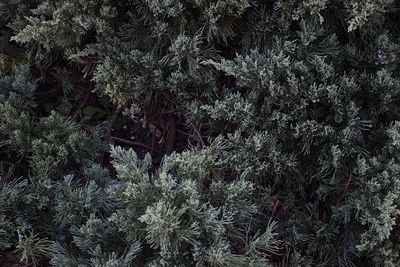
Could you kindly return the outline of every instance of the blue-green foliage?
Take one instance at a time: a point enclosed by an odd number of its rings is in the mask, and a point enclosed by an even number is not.
[[[8,39],[0,44],[0,62],[5,66],[20,65],[11,73],[11,68],[0,68],[0,164],[0,255],[7,259],[13,254],[37,266],[186,266],[400,266],[400,230],[400,146],[399,3],[392,0],[179,0],[79,1],[75,0],[43,1],[0,0],[0,38]],[[122,110],[133,117],[125,127],[142,124],[144,133],[149,127],[153,139],[150,145],[128,140],[121,143],[142,146],[151,153],[107,144],[111,139],[113,118]],[[111,114],[108,134],[103,135],[102,112],[107,113],[114,104],[118,111]],[[177,136],[184,135],[187,141],[157,133],[158,127],[164,127]],[[66,94],[46,97],[48,87],[61,88]],[[25,53],[24,65],[10,61],[21,49]],[[173,153],[167,148],[160,152],[155,149],[155,138],[161,146],[176,148]],[[79,119],[80,112],[89,116]]]

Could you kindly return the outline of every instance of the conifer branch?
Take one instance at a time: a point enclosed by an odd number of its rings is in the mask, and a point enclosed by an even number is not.
[[[119,103],[116,108],[112,114],[112,115],[109,121],[107,126],[106,131],[105,139],[107,142],[110,141],[111,136],[113,128],[116,122],[117,121],[120,114],[124,108],[124,105],[120,103]]]

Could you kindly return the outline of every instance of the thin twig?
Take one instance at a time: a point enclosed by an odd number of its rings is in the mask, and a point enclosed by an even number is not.
[[[153,154],[153,152],[155,148],[155,142],[158,128],[160,124],[161,116],[158,116],[156,124],[154,127],[154,129],[152,133],[152,137],[151,144],[150,154]]]
[[[201,142],[202,147],[205,147],[205,144],[200,133],[194,126],[187,117],[186,119],[188,123],[193,129],[198,137],[200,142]]]
[[[31,167],[27,164],[22,164],[14,163],[6,161],[2,161],[4,160],[0,161],[0,165],[5,164],[5,165],[17,168],[25,169],[29,169]]]
[[[113,113],[111,118],[110,118],[106,132],[105,139],[107,141],[109,141],[111,137],[112,129],[114,126],[117,120],[119,115],[122,111],[124,107],[124,105],[120,103],[117,107]]]
[[[73,116],[73,119],[76,119],[80,114],[82,110],[85,106],[89,98],[91,91],[91,87],[90,87],[86,89],[88,90],[87,91],[84,97],[84,98],[78,107]]]
[[[139,146],[149,150],[151,149],[151,147],[143,143],[135,141],[132,141],[125,139],[113,136],[111,136],[111,140],[112,139],[118,142],[133,146]]]
[[[338,200],[337,203],[338,205],[341,202],[345,195],[350,185],[352,179],[352,175],[350,174],[345,186],[345,187],[342,194]]]
[[[56,88],[54,89],[53,89],[46,91],[36,91],[33,93],[35,96],[39,96],[51,94],[56,92],[59,90]]]
[[[171,115],[167,124],[167,131],[166,150],[166,154],[171,154],[174,150],[176,142],[176,138],[177,126],[176,119],[174,115]]]
[[[117,108],[116,109],[113,113],[108,123],[107,130],[106,128],[106,133],[104,139],[105,142],[109,143],[111,140],[111,135],[112,129],[114,126],[117,120],[119,115],[122,111],[124,107],[122,104],[118,104]],[[100,162],[105,163],[106,158],[104,152],[100,158]]]
[[[271,216],[271,218],[273,218],[276,212],[277,208],[279,204],[279,200],[276,200],[276,201],[273,208]]]

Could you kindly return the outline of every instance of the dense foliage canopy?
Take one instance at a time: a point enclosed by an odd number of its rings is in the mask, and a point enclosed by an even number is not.
[[[310,266],[400,266],[400,2],[393,0],[0,0],[0,266],[120,267],[139,266],[303,267]]]

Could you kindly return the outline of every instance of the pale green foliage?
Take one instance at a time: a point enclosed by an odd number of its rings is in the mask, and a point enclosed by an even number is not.
[[[382,16],[384,12],[388,10],[394,2],[393,0],[368,0],[364,1],[356,0],[352,0],[350,1],[344,1],[347,9],[350,15],[348,30],[352,31],[363,26],[372,20],[377,19]]]
[[[162,87],[163,85],[162,73],[159,66],[155,60],[154,56],[150,53],[145,54],[137,50],[133,50],[127,54],[117,53],[114,55],[107,55],[104,59],[103,63],[97,67],[94,79],[97,83],[99,88],[106,94],[112,97],[114,101],[123,103],[129,100],[138,100],[138,98]]]
[[[90,266],[130,266],[137,260],[137,256],[143,246],[152,248],[152,256],[148,266],[171,266],[171,264],[186,266],[198,265],[235,266],[268,266],[269,262],[263,257],[276,253],[280,246],[275,229],[276,223],[271,223],[263,234],[254,234],[251,229],[257,220],[247,220],[257,215],[257,207],[254,183],[240,179],[232,183],[227,183],[218,178],[210,183],[210,194],[206,194],[207,173],[201,172],[199,165],[204,167],[216,161],[215,149],[187,152],[192,157],[174,155],[165,158],[165,163],[153,175],[149,174],[151,159],[147,156],[141,161],[133,150],[124,150],[119,147],[112,147],[113,164],[121,181],[117,183],[109,182],[107,175],[102,169],[95,165],[85,170],[88,182],[85,186],[72,185],[72,176],[65,177],[65,181],[57,184],[57,212],[65,217],[57,219],[65,225],[72,224],[70,231],[78,251],[87,252],[87,257],[80,254],[70,254],[61,243],[53,246],[54,257],[52,261],[54,266],[60,266],[86,263]],[[232,246],[233,239],[242,244],[248,251],[243,255],[237,254]],[[198,164],[190,165],[185,164],[185,159],[199,158]],[[94,184],[100,185],[107,190],[91,190]],[[208,160],[204,160],[204,155],[208,153]],[[73,203],[79,206],[73,207]]]
[[[202,17],[208,30],[207,33],[207,37],[210,41],[214,38],[220,38],[225,41],[234,34],[234,17],[240,17],[249,6],[250,6],[247,0],[222,0],[218,1],[200,0],[195,0],[196,4],[200,7],[202,13]]]
[[[104,18],[108,18],[116,16],[115,10],[107,5],[103,6],[89,1],[83,3],[79,1],[72,0],[67,2],[61,2],[53,3],[49,1],[45,1],[32,11],[34,16],[27,17],[26,26],[12,39],[20,43],[37,42],[45,48],[49,49],[54,46],[66,47],[76,42],[80,42],[82,36],[90,30],[95,29],[101,33],[109,30],[109,26]],[[80,13],[85,12],[85,14]]]
[[[45,265],[78,267],[89,266],[198,266],[280,266],[400,266],[400,214],[399,151],[400,145],[399,2],[391,0],[269,0],[181,0],[79,1],[75,0],[41,1],[0,0],[0,53],[6,54],[0,80],[0,162],[0,264],[19,244],[24,259]],[[116,146],[104,151],[103,142],[110,140],[132,147],[128,149]],[[52,240],[51,254],[40,245],[41,240]],[[107,133],[104,139],[97,125],[107,120]],[[11,75],[15,65],[27,60],[29,67],[21,66]],[[36,233],[18,241],[17,233],[26,234],[32,231]],[[118,113],[120,106],[129,111]],[[20,58],[16,64],[12,57]]]
[[[33,266],[38,266],[38,259],[43,256],[50,256],[50,249],[52,242],[44,238],[39,238],[38,235],[32,232],[27,236],[20,236],[20,240],[17,246],[17,250],[21,252],[21,262],[32,262]]]
[[[28,110],[36,105],[33,100],[33,94],[36,89],[36,81],[30,79],[30,72],[29,67],[25,65],[20,67],[15,70],[15,75],[7,76],[3,77],[0,81],[0,102],[7,102],[14,107],[20,108],[24,110]]]
[[[20,180],[9,181],[9,177],[0,177],[0,202],[1,200],[0,209],[1,213],[0,214],[0,249],[2,250],[10,248],[16,242],[17,238],[17,234],[15,230],[16,223],[21,223],[22,221],[15,215],[16,204],[22,202],[30,197],[26,188],[27,184],[26,181],[18,181]]]
[[[212,105],[202,105],[196,101],[192,102],[187,109],[190,114],[193,121],[197,124],[201,118],[206,116],[209,117],[212,122],[211,126],[216,128],[222,123],[228,123],[240,128],[241,129],[245,129],[250,127],[254,127],[256,122],[254,105],[249,101],[245,99],[238,93],[228,93],[223,99],[215,101]]]
[[[204,264],[209,263],[224,266],[229,259],[231,253],[228,236],[238,238],[239,233],[245,237],[247,228],[249,223],[248,218],[254,216],[258,209],[256,204],[252,200],[254,185],[250,182],[242,180],[228,184],[217,180],[211,182],[211,196],[204,195],[205,189],[204,184],[209,178],[210,173],[204,170],[212,170],[218,166],[217,159],[213,154],[213,149],[202,151],[192,151],[182,155],[173,155],[166,158],[160,170],[154,176],[149,176],[147,169],[151,166],[147,156],[143,161],[139,160],[132,150],[124,151],[117,147],[113,147],[112,153],[114,164],[119,176],[125,185],[112,187],[112,196],[124,197],[125,207],[112,216],[112,221],[117,224],[128,240],[133,240],[141,238],[155,249],[160,249],[158,259],[165,265],[169,262],[185,262],[190,265],[190,257],[184,251],[191,251],[194,257],[193,261]],[[215,250],[220,244],[224,244],[224,252]],[[268,242],[264,243],[268,246]]]
[[[50,175],[69,160],[73,160],[78,161],[94,159],[101,146],[100,137],[95,133],[91,136],[80,130],[78,130],[78,125],[72,121],[54,112],[49,116],[41,119],[33,130],[34,134],[31,144],[32,156],[32,161],[33,167],[39,176],[45,176]]]
[[[183,10],[183,4],[178,0],[145,0],[145,1],[149,7],[149,8],[153,14],[157,16],[174,17],[179,16],[180,14]]]
[[[361,236],[361,243],[357,248],[361,250],[367,250],[376,247],[385,241],[388,240],[396,224],[397,215],[400,213],[399,200],[399,164],[393,159],[385,162],[383,158],[379,157],[368,160],[364,159],[359,160],[356,171],[357,175],[364,181],[359,181],[360,188],[354,192],[349,203],[354,206],[355,212],[362,223],[370,225],[370,229]],[[387,153],[392,154],[396,157],[399,148],[398,144],[398,140],[395,136],[399,135],[399,124],[397,123],[388,129],[388,136],[390,140],[382,153]]]
[[[10,145],[13,147],[18,149],[20,154],[22,154],[29,149],[30,144],[31,126],[28,115],[24,112],[20,113],[13,107],[7,102],[4,104],[0,104],[0,110],[3,115],[0,121],[0,134],[3,136],[2,141],[2,145]]]

